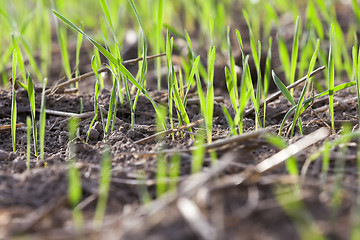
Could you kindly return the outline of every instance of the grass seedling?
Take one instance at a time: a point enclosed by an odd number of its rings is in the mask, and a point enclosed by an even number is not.
[[[79,230],[83,227],[83,216],[81,210],[77,207],[82,197],[82,191],[81,178],[77,168],[75,165],[76,159],[76,146],[74,142],[76,138],[77,134],[78,126],[78,118],[70,118],[68,123],[69,145],[69,156],[68,179],[68,197],[70,204],[72,208],[72,214],[75,227]]]
[[[264,77],[264,85],[263,92],[264,94],[263,99],[264,103],[263,112],[264,116],[263,117],[263,127],[265,127],[266,123],[265,124],[266,118],[266,102],[269,86],[270,81],[271,77],[271,61],[272,53],[271,55],[272,47],[272,38],[270,37],[269,39],[267,56],[266,61]]]
[[[140,83],[136,80],[132,74],[122,65],[119,58],[118,58],[92,38],[80,29],[70,21],[62,15],[54,10],[53,9],[53,13],[61,20],[69,26],[78,32],[82,34],[109,60],[112,65],[113,63],[117,71],[117,72],[121,72],[138,90],[135,98],[133,106],[133,110],[135,110],[136,105],[140,92],[148,98],[152,104],[154,108],[156,113],[159,115],[157,105],[153,99],[150,96],[143,86],[145,78],[146,72],[146,40],[144,34],[143,37],[143,64],[141,70],[140,79]],[[129,0],[130,5],[135,13],[141,29],[142,29],[142,25],[133,1]],[[164,119],[162,126],[166,129],[166,125]],[[134,126],[134,115],[132,118],[132,126]]]
[[[229,57],[230,67],[230,71],[226,66],[225,69],[226,83],[230,98],[235,113],[237,113],[239,104],[238,90],[237,83],[237,74],[235,68],[235,61],[232,52],[231,48],[230,35],[230,28],[228,25],[227,30],[227,38]]]
[[[261,71],[260,67],[261,51],[261,43],[262,42],[258,41],[258,50],[256,47],[255,39],[247,12],[244,9],[243,14],[245,19],[249,30],[250,40],[250,44],[251,50],[255,65],[257,73],[257,81],[256,96],[253,96],[252,99],[254,107],[256,106],[257,109],[259,109],[260,103],[260,99],[262,94]],[[261,122],[259,114],[256,114],[255,121],[256,127],[261,127]],[[247,87],[253,88],[252,84]]]
[[[207,92],[205,97],[201,84],[200,78],[198,73],[196,73],[196,77],[198,93],[200,101],[200,105],[201,111],[205,119],[205,123],[207,135],[207,142],[210,143],[212,142],[212,122],[213,118],[214,100],[214,89],[213,85],[214,75],[214,68],[216,53],[216,48],[215,46],[211,46],[209,50],[208,61],[208,71],[207,88]]]
[[[12,35],[12,39],[15,50],[16,48],[17,58],[17,62],[19,69],[20,74],[24,82],[27,82],[25,67],[22,54],[20,48],[14,35]],[[19,80],[19,84],[24,87],[24,85],[27,90],[26,85],[22,84]]]
[[[26,155],[27,159],[26,163],[27,171],[30,171],[30,164],[31,148],[31,119],[28,115],[26,119],[27,129],[27,150]]]
[[[287,113],[283,119],[279,132],[279,135],[281,132],[283,127],[286,120],[294,109],[296,109],[292,125],[291,132],[291,137],[294,133],[295,127],[297,121],[299,129],[301,135],[302,133],[302,127],[300,115],[306,108],[304,102],[305,96],[310,79],[310,74],[313,70],[317,58],[317,54],[319,46],[319,41],[317,41],[316,49],[311,59],[308,70],[307,77],[306,81],[297,104],[296,104],[294,99],[291,94],[283,83],[276,75],[274,71],[272,71],[272,73],[273,79],[276,85],[279,89],[293,106]]]
[[[233,93],[232,85],[232,76],[228,69],[229,68],[225,68],[226,82],[227,80],[228,90],[230,95],[232,95],[233,100],[236,104],[236,101],[239,102],[239,107],[235,109],[235,115],[234,119],[231,119],[231,117],[226,108],[224,106],[223,109],[224,113],[228,121],[232,134],[237,135],[238,133],[235,127],[238,126],[239,132],[241,135],[243,132],[243,123],[244,111],[249,100],[250,96],[250,92],[246,90],[246,85],[247,81],[251,81],[250,76],[250,74],[248,74],[248,62],[249,56],[246,56],[244,64],[244,69],[246,70],[242,72],[242,75],[240,85],[240,96],[239,100],[235,99],[235,93]]]
[[[293,136],[296,123],[296,121],[299,121],[298,124],[300,131],[301,135],[302,133],[302,126],[300,116],[302,111],[302,106],[305,98],[306,92],[308,89],[308,87],[310,79],[310,75],[314,68],[317,57],[318,50],[320,41],[318,39],[316,46],[315,52],[313,54],[312,58],[311,58],[308,70],[307,77],[297,105],[297,107],[295,111],[294,118],[291,131],[291,136],[292,134]]]
[[[333,95],[335,72],[333,54],[332,50],[333,46],[333,39],[334,25],[331,25],[330,30],[330,44],[329,48],[328,67],[328,80],[329,100],[329,106],[331,121],[331,125],[333,132],[335,129],[334,112],[333,99]]]
[[[111,176],[111,149],[107,146],[106,146],[102,155],[102,160],[100,176],[99,183],[99,195],[94,218],[94,225],[99,229],[100,229],[103,221],[103,218],[105,214],[108,197],[109,192],[110,188]]]
[[[242,57],[242,62],[244,67],[243,68],[243,72],[245,75],[243,79],[245,79],[245,86],[241,87],[241,92],[244,92],[246,86],[246,91],[250,98],[254,107],[255,113],[255,121],[257,122],[256,129],[261,124],[259,112],[260,112],[260,108],[255,96],[254,89],[251,77],[249,65],[247,63],[246,65],[246,60],[247,56],[245,56],[243,46],[242,40],[240,32],[236,29],[236,33],[241,53]],[[244,104],[245,100],[247,103],[246,97],[240,101],[240,105]],[[244,95],[241,96],[245,96],[245,93]],[[256,52],[256,47],[255,50]],[[242,132],[242,127],[241,130]]]
[[[28,96],[30,104],[30,109],[32,121],[33,136],[34,144],[34,152],[36,157],[38,156],[37,145],[37,130],[35,114],[35,91],[33,81],[31,76],[29,72],[28,74],[28,78],[27,82],[28,82],[27,88]]]
[[[16,102],[15,87],[16,77],[17,59],[17,55],[16,48],[13,53],[12,62],[12,96],[11,115],[11,128],[12,140],[13,152],[17,151],[16,150],[16,131],[17,111]]]
[[[90,124],[87,134],[86,142],[88,142],[91,128],[95,122],[96,121],[98,120],[99,115],[98,111],[99,111],[98,99],[100,90],[99,78],[98,69],[97,63],[95,59],[96,58],[94,54],[91,60],[91,65],[96,77],[95,89],[94,100],[94,112],[95,114],[93,119]]]
[[[173,85],[174,79],[174,73],[171,59],[172,55],[173,45],[173,38],[170,39],[169,36],[169,32],[167,32],[166,45],[166,55],[168,70],[168,107],[169,111],[170,125],[172,129],[174,127],[173,120],[173,98],[172,100],[173,94],[172,95],[173,90],[174,84]]]
[[[189,124],[190,120],[186,111],[187,91],[185,96],[183,89],[183,83],[181,71],[179,73],[179,78],[177,78],[173,64],[172,59],[173,42],[173,38],[169,38],[169,32],[167,32],[166,49],[166,55],[168,71],[168,101],[169,115],[171,128],[175,127],[174,126],[173,121],[173,103],[174,101],[178,115],[179,127],[183,121],[184,124]],[[192,79],[188,79],[188,91],[191,84]],[[191,78],[193,78],[194,71],[191,72]],[[194,63],[197,67],[198,61]],[[192,128],[189,128],[189,131],[192,132]]]
[[[46,118],[46,114],[45,110],[46,106],[45,101],[46,103],[45,96],[45,88],[47,83],[47,79],[45,78],[43,82],[42,95],[41,101],[40,116],[40,138],[40,154],[42,162],[44,159],[44,152],[45,142],[44,144],[45,138],[45,132]]]

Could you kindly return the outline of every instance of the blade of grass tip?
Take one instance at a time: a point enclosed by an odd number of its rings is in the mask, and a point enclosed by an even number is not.
[[[258,55],[257,53],[255,39],[252,30],[249,18],[247,11],[243,10],[243,15],[245,19],[249,30],[250,40],[250,45],[253,58],[256,65],[256,69],[259,69],[259,65],[258,67],[259,62]]]
[[[167,32],[166,41],[166,55],[168,70],[168,103],[169,113],[170,125],[172,129],[174,127],[173,122],[173,98],[172,100],[173,94],[173,88],[174,82],[173,84],[174,78],[173,74],[174,75],[172,63],[171,58],[172,58],[173,42],[173,38],[170,39],[169,34],[169,32]],[[174,138],[174,134],[172,134],[173,139]]]
[[[46,103],[45,94],[45,90],[47,82],[47,81],[46,77],[43,82],[42,95],[41,101],[40,116],[40,152],[41,160],[44,161],[44,153],[45,141],[44,143],[45,137],[45,132],[46,118],[46,114],[45,110],[46,106],[45,101]]]
[[[16,150],[16,132],[17,112],[16,100],[15,89],[16,76],[17,60],[17,53],[16,48],[13,52],[12,63],[12,96],[11,115],[11,128],[12,138],[13,152],[17,151]]]
[[[111,169],[112,165],[111,158],[111,151],[110,147],[106,146],[104,151],[102,155],[102,160],[100,176],[99,185],[99,196],[95,212],[94,221],[95,226],[99,229],[100,229],[102,224],[106,209],[109,192],[110,188],[111,178]]]
[[[231,48],[230,35],[230,28],[228,25],[227,30],[227,40],[229,56],[230,63],[231,75],[229,69],[225,68],[226,82],[230,97],[234,109],[236,112],[239,104],[238,99],[237,79],[237,74],[235,70],[235,63],[232,52]]]
[[[329,103],[331,122],[331,126],[333,131],[335,130],[334,115],[333,97],[334,91],[333,93],[334,87],[334,82],[335,74],[334,63],[332,47],[333,45],[333,39],[334,25],[331,25],[330,30],[330,44],[329,48],[328,67],[328,81],[329,99]]]
[[[35,96],[34,85],[30,73],[28,73],[28,95],[30,103],[30,109],[32,120],[33,133],[34,145],[34,151],[36,157],[37,155],[37,131],[35,113]]]
[[[27,80],[26,76],[25,65],[24,63],[22,54],[16,38],[13,34],[12,37],[12,39],[15,50],[16,48],[17,56],[17,62],[21,76],[22,77],[24,82],[28,81]],[[20,84],[20,81],[19,82]]]
[[[294,100],[291,94],[284,84],[276,75],[273,69],[272,71],[272,75],[274,83],[275,83],[278,88],[284,95],[293,106],[296,105]]]
[[[111,29],[111,31],[114,31],[113,25],[110,14],[108,6],[106,1],[104,0],[99,0],[103,11],[105,15],[109,25]]]
[[[234,84],[233,83],[232,75],[227,67],[225,65],[225,73],[226,83],[228,91],[232,105],[233,108],[236,113],[238,109],[237,108],[238,105],[237,102],[238,101],[236,97],[235,96]]]
[[[34,56],[33,58],[33,53],[32,53],[28,44],[22,35],[21,37],[20,35],[19,39],[22,44],[23,49],[24,49],[27,56],[27,58],[31,67],[33,71],[36,75],[39,80],[39,81],[43,79],[42,76],[42,75],[36,62]]]
[[[243,48],[243,44],[240,32],[238,31],[240,30],[236,30],[236,33],[240,49],[242,57],[242,61],[244,64],[245,58],[247,56],[245,56]]]
[[[194,80],[194,76],[195,74],[198,70],[198,65],[200,60],[200,56],[197,56],[192,64],[192,67],[190,73],[188,77],[187,84],[187,89],[185,94],[184,103],[185,108],[187,104],[187,97],[190,89],[193,84]]]
[[[320,42],[318,38],[316,45],[316,48],[314,52],[310,61],[309,67],[308,69],[307,78],[306,80],[300,96],[297,106],[294,116],[294,118],[291,132],[291,136],[293,136],[296,122],[299,118],[300,116],[300,112],[303,106],[303,103],[307,89],[310,79],[310,75],[313,70],[317,59],[317,55]]]
[[[235,117],[234,121],[236,125],[237,125],[239,129],[239,133],[242,134],[243,132],[243,122],[244,112],[250,97],[250,91],[247,91],[246,84],[246,78],[248,75],[246,70],[242,72],[242,73],[240,85],[240,97],[239,104],[240,102],[239,108]],[[247,69],[248,67],[248,62],[249,56],[247,55],[245,59],[244,65],[244,69]]]
[[[214,69],[216,53],[216,48],[215,46],[211,48],[209,58],[209,70],[208,74],[209,76],[207,89],[206,104],[205,116],[207,128],[207,133],[208,143],[212,143],[212,122],[213,118],[214,100],[214,88],[213,84],[214,76]]]
[[[290,63],[290,59],[286,44],[281,36],[279,36],[278,41],[279,50],[279,54],[280,60],[283,66],[283,71],[284,71],[287,82],[288,83],[290,83],[290,71],[291,67]]]

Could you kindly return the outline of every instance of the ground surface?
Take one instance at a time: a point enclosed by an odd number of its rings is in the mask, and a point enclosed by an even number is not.
[[[74,143],[76,149],[77,167],[81,175],[83,197],[79,207],[83,213],[85,221],[83,230],[79,232],[74,228],[71,209],[67,198],[68,182],[67,176],[69,153],[67,117],[47,113],[44,162],[31,155],[31,171],[26,171],[26,125],[21,125],[17,130],[16,153],[12,152],[10,129],[0,129],[0,239],[7,237],[33,239],[76,239],[79,235],[92,239],[301,239],[301,228],[309,230],[311,226],[329,239],[349,239],[352,227],[351,221],[355,210],[357,189],[357,140],[346,144],[346,151],[342,147],[331,149],[330,168],[326,181],[321,175],[322,157],[315,158],[309,165],[303,163],[323,145],[323,139],[295,155],[304,176],[298,179],[288,176],[284,163],[270,171],[260,174],[253,173],[254,166],[280,151],[265,140],[262,130],[256,132],[253,113],[248,114],[244,121],[246,134],[253,134],[247,139],[222,143],[220,147],[208,147],[216,151],[219,164],[212,167],[210,156],[206,155],[202,172],[191,176],[191,167],[193,140],[187,131],[167,135],[161,140],[140,141],[156,133],[153,108],[147,99],[141,95],[136,111],[136,124],[133,130],[130,126],[130,112],[126,104],[118,107],[117,120],[113,131],[105,142],[101,123],[97,122],[91,133],[90,141],[85,143],[86,136],[92,117],[83,118],[80,122],[78,136]],[[180,153],[181,164],[178,191],[148,205],[142,205],[141,199],[146,189],[152,198],[156,198],[156,165],[159,152],[165,151],[165,158],[170,160],[175,150]],[[93,99],[94,77],[81,80],[79,94],[73,94],[57,92],[46,96],[46,109],[79,114],[81,96],[84,104],[83,113],[93,112]],[[106,214],[102,229],[94,230],[92,222],[97,200],[101,158],[105,145],[111,147],[112,165],[112,177]],[[330,140],[337,138],[341,130],[341,124],[344,120],[357,128],[356,121],[351,116],[357,117],[357,102],[355,88],[335,94],[336,132],[325,139]],[[329,100],[325,97],[316,100],[303,116],[304,136],[330,124],[326,106]],[[282,119],[290,105],[285,97],[281,96],[267,105],[265,130],[276,135]],[[229,129],[220,104],[216,103],[214,110],[213,134],[214,142],[220,142],[228,136]],[[0,91],[0,126],[10,125],[11,111],[11,92],[5,88]],[[31,115],[26,91],[18,89],[16,95],[18,107],[18,123],[26,123],[26,116]],[[216,96],[231,110],[223,76],[223,65],[216,74]],[[192,123],[201,119],[198,101],[194,94],[186,109]],[[100,105],[108,109],[110,94],[109,90],[103,89],[100,94]],[[158,103],[167,101],[166,91],[158,92],[153,90],[149,92]],[[338,183],[342,186],[339,204],[335,204],[332,197]],[[336,171],[339,160],[343,164],[340,184]],[[54,85],[60,66],[54,66],[53,78],[49,85]],[[289,144],[295,143],[304,137],[297,134],[288,140]],[[82,72],[90,71],[89,60],[85,58]],[[314,77],[321,85],[325,80],[321,73]],[[300,184],[302,193],[295,198],[293,193]],[[296,213],[287,211],[285,205],[300,210]],[[35,103],[39,109],[41,99],[39,91]],[[149,74],[149,89],[156,79]],[[289,122],[285,126],[284,137],[291,126]],[[195,125],[195,132],[201,131],[201,125]],[[295,88],[295,97],[299,94],[300,88]]]

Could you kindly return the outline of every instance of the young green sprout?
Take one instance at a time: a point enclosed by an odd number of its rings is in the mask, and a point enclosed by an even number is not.
[[[35,114],[35,90],[31,75],[28,72],[28,83],[27,87],[28,95],[30,103],[30,109],[32,121],[33,136],[34,144],[34,151],[36,158],[38,154],[37,145],[37,130]]]
[[[41,100],[40,117],[40,153],[41,159],[43,162],[44,158],[45,138],[45,132],[46,118],[46,114],[45,110],[46,106],[45,101],[46,103],[45,94],[45,88],[47,83],[47,79],[45,78],[43,82],[42,96]]]
[[[16,77],[17,59],[17,55],[16,48],[13,53],[12,70],[12,96],[11,115],[11,128],[12,140],[13,152],[15,152],[16,148],[16,127],[17,111],[16,102],[15,87]]]

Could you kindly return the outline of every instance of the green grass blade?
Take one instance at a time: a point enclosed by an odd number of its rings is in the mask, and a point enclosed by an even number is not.
[[[298,55],[299,45],[299,25],[300,25],[299,21],[299,17],[297,17],[296,21],[295,32],[293,42],[291,58],[291,62],[290,77],[290,84],[294,83],[295,79],[296,68],[297,64]]]
[[[15,50],[16,48],[17,56],[17,61],[19,69],[21,76],[22,77],[24,82],[28,81],[27,80],[26,76],[25,65],[23,59],[23,58],[19,45],[15,36],[13,35],[12,34],[12,39]]]
[[[16,76],[17,62],[17,55],[16,48],[13,52],[12,63],[12,96],[11,115],[11,128],[12,140],[13,152],[17,151],[16,150],[16,132],[17,112],[16,100],[15,89]]]
[[[334,91],[333,93],[334,88],[334,84],[335,72],[333,54],[332,48],[333,46],[333,39],[334,25],[331,25],[330,30],[330,46],[329,50],[328,67],[328,80],[329,100],[329,104],[331,120],[331,125],[333,132],[335,128],[334,118],[334,114],[333,97]]]
[[[278,41],[279,51],[279,55],[281,62],[283,66],[283,68],[282,68],[285,74],[287,82],[290,83],[290,71],[289,71],[291,67],[290,63],[290,59],[286,44],[281,36],[279,36]]]
[[[195,59],[195,60],[192,65],[192,67],[190,73],[188,77],[187,84],[188,85],[187,88],[186,93],[184,99],[184,106],[186,106],[187,102],[187,97],[190,89],[193,84],[194,80],[194,76],[195,74],[198,70],[200,60],[200,56],[197,56]]]
[[[274,83],[275,83],[278,88],[284,95],[293,106],[296,105],[294,100],[291,94],[288,90],[284,84],[276,75],[274,71],[272,71],[272,75]]]
[[[45,94],[45,90],[47,82],[47,80],[45,77],[43,84],[41,101],[40,116],[40,128],[39,132],[40,136],[40,154],[42,162],[44,159],[45,137],[45,133],[46,119],[46,114],[45,110],[46,106],[45,101],[46,103]]]
[[[227,120],[229,125],[230,131],[233,135],[238,135],[238,133],[237,133],[235,124],[230,114],[224,105],[223,104],[221,105],[225,116]]]
[[[34,144],[34,148],[35,156],[37,156],[37,131],[35,115],[35,93],[34,86],[31,75],[28,72],[28,90],[27,88],[28,94],[28,98],[29,98],[32,121],[33,133]]]
[[[310,61],[309,67],[308,69],[307,78],[306,80],[300,96],[297,106],[294,116],[293,125],[292,124],[291,136],[292,134],[293,136],[296,123],[300,116],[300,111],[302,108],[303,103],[305,96],[306,90],[307,92],[307,87],[309,83],[310,79],[310,75],[314,68],[316,60],[317,60],[317,55],[320,41],[318,39],[316,46],[315,52],[314,52]],[[299,126],[300,127],[301,127],[300,123]]]
[[[114,29],[110,14],[107,3],[106,4],[106,0],[99,0],[103,11],[105,15],[109,25],[112,31],[113,33],[114,31]]]
[[[225,71],[226,83],[228,91],[232,105],[236,113],[237,111],[237,105],[238,107],[237,101],[238,101],[235,95],[234,83],[233,80],[232,75],[227,67],[225,67]]]
[[[26,159],[27,159],[26,163],[27,171],[30,171],[30,164],[31,148],[31,119],[28,115],[26,119],[27,133],[27,146]]]
[[[76,52],[75,61],[76,61],[75,65],[76,65],[75,77],[78,77],[80,75],[79,71],[80,57],[80,53],[83,37],[84,36],[80,33],[78,33],[77,39]],[[78,83],[76,83],[77,89],[78,87]],[[82,28],[81,26],[80,28]]]
[[[213,118],[214,100],[214,88],[213,84],[214,76],[214,71],[216,52],[216,47],[211,47],[208,62],[208,75],[209,77],[207,87],[206,106],[206,110],[204,115],[207,128],[207,134],[208,142],[211,143],[212,141],[212,122]]]

